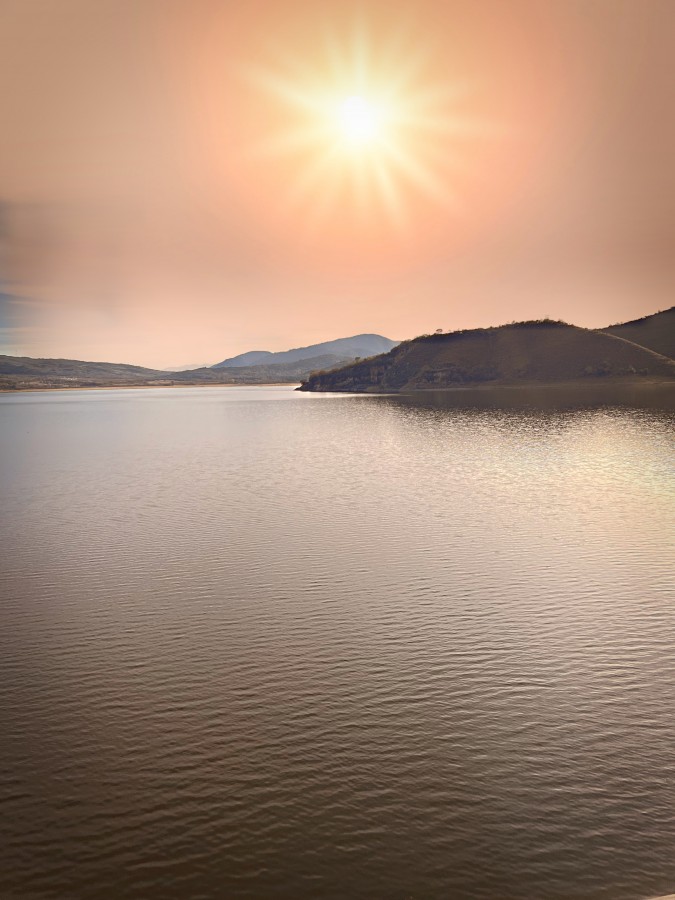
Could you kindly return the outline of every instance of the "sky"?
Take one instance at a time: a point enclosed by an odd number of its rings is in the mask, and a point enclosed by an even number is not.
[[[251,349],[282,350],[368,331],[400,340],[424,333],[550,316],[592,328],[630,319],[672,306],[675,281],[675,123],[671,88],[675,81],[675,2],[662,0],[419,0],[413,3],[324,0],[0,0],[0,353],[121,362],[157,367],[209,364]]]

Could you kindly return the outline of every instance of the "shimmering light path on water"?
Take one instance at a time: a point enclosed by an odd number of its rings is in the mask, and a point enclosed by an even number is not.
[[[0,608],[0,896],[12,898],[401,898],[475,900],[486,898],[640,898],[667,894],[675,889],[675,419],[672,413],[627,407],[551,411],[444,408],[430,398],[304,396],[282,387],[0,394],[2,601]]]

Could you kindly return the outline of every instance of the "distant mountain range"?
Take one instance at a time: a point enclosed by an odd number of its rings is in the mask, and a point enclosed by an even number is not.
[[[250,364],[251,354],[244,354],[214,366],[182,371],[169,372],[129,365],[75,360],[0,356],[0,389],[13,390],[53,388],[292,383],[304,382],[300,389],[310,391],[384,392],[496,384],[540,384],[580,380],[675,380],[675,307],[656,314],[599,330],[590,330],[549,320],[422,336],[399,344],[378,335],[361,335],[279,353],[252,351],[255,364]],[[249,365],[240,363],[248,357]]]
[[[616,334],[617,330],[632,335],[639,333],[663,348],[673,346],[675,319],[672,309],[637,321],[599,331],[590,330],[551,320],[515,323],[494,328],[478,329],[422,336],[402,343],[387,353],[327,372],[313,374],[299,389],[308,391],[369,392],[392,392],[482,385],[556,383],[599,379],[638,379],[646,376],[658,380],[675,380],[675,360]]]
[[[206,367],[185,371],[169,372],[130,365],[62,359],[38,359],[0,355],[0,389],[11,390],[80,387],[168,386],[179,385],[296,383],[308,377],[313,370],[324,370],[345,361],[330,355],[319,356],[290,363],[241,367],[215,368]]]
[[[321,356],[330,356],[335,358],[335,363],[374,355],[386,352],[396,346],[397,342],[376,334],[362,334],[280,352],[274,352],[257,350],[244,353],[216,364],[211,368],[240,367],[294,363]]]
[[[136,386],[187,384],[242,384],[295,383],[306,379],[313,370],[326,370],[353,361],[357,358],[383,352],[397,343],[379,335],[367,334],[341,339],[282,352],[252,351],[222,362],[215,366],[172,370],[159,370],[123,364],[92,362],[64,359],[37,359],[26,357],[0,356],[0,389],[9,390],[72,387]]]

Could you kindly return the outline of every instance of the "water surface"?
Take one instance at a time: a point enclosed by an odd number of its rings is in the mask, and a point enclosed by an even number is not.
[[[12,898],[364,898],[481,900],[485,898],[643,898],[675,890],[675,415],[661,408],[561,403],[558,409],[480,407],[420,398],[306,395],[284,387],[79,391],[0,395],[2,602],[0,609],[0,896]]]

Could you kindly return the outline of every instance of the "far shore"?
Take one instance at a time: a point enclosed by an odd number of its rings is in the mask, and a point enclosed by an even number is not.
[[[656,376],[612,376],[600,378],[582,378],[574,380],[554,382],[520,381],[507,381],[484,382],[477,384],[461,384],[450,386],[428,386],[403,391],[379,390],[357,391],[305,391],[310,394],[331,394],[369,396],[424,396],[432,394],[454,395],[487,394],[497,391],[554,391],[577,390],[583,391],[624,388],[628,389],[658,387],[675,389],[675,379]],[[299,391],[301,382],[245,383],[185,382],[137,384],[30,386],[16,388],[0,387],[0,393],[19,393],[155,389],[212,388],[250,388],[283,387]]]
[[[299,381],[289,382],[257,383],[253,384],[241,383],[218,383],[214,382],[196,383],[176,383],[126,384],[73,386],[29,386],[17,388],[0,387],[0,393],[23,393],[46,392],[91,391],[128,390],[164,388],[192,388],[197,387],[202,388],[206,387],[211,388],[247,388],[281,386],[292,388],[299,385]]]

